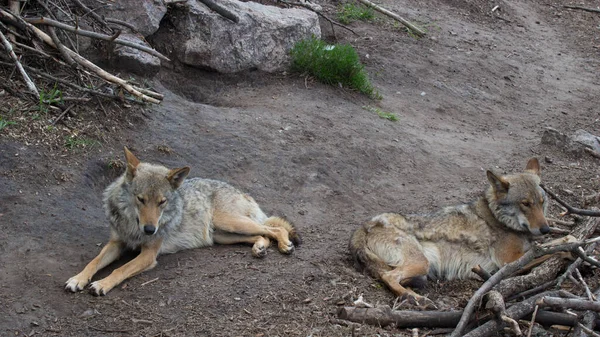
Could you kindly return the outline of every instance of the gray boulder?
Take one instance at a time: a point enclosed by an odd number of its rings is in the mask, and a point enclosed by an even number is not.
[[[147,77],[153,77],[160,69],[161,63],[159,58],[137,49],[117,44],[114,49],[114,54],[112,59],[113,65],[117,68],[140,75]],[[144,40],[137,36],[132,34],[121,34],[118,38],[142,45],[149,46]]]
[[[108,6],[100,8],[98,13],[107,18],[111,18],[121,20],[133,25],[140,34],[147,37],[155,33],[158,29],[160,23],[167,11],[167,8],[162,0],[117,0],[119,1],[109,2]]]
[[[600,152],[600,138],[584,130],[578,130],[571,136],[566,135],[551,127],[547,127],[543,133],[541,142],[544,144],[560,147],[569,152],[582,152],[584,148],[589,148],[597,152]]]
[[[285,70],[290,62],[289,52],[296,42],[312,36],[320,37],[320,26],[316,13],[303,9],[284,9],[251,2],[242,2],[235,0],[219,0],[218,4],[233,13],[239,18],[239,22],[235,23],[223,17],[196,0],[189,0],[185,8],[174,10],[170,18],[175,31],[165,30],[164,34],[170,34],[176,57],[184,64],[215,70],[224,73],[232,73],[252,69],[257,69],[269,72]]]

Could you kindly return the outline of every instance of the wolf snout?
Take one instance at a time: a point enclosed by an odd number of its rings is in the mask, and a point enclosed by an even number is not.
[[[155,226],[151,225],[145,225],[143,228],[145,234],[150,235],[156,234],[155,233],[157,229]]]
[[[541,235],[542,234],[546,234],[550,232],[550,228],[546,222],[545,224],[543,224],[540,228]]]

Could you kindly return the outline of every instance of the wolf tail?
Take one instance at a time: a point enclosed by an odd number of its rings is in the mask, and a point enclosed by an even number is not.
[[[288,231],[289,238],[292,243],[297,247],[303,242],[299,234],[293,225],[289,221],[285,219],[280,217],[272,216],[267,219],[263,224],[270,227],[278,227],[283,228]]]
[[[383,272],[393,269],[388,265],[378,256],[371,251],[367,246],[367,238],[368,232],[365,226],[360,226],[352,235],[349,245],[349,250],[352,256],[356,268],[360,270],[365,270],[370,273],[374,277],[381,277]],[[368,227],[371,224],[367,224]]]

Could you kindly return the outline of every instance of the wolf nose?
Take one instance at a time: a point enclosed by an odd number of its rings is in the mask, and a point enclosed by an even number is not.
[[[155,226],[150,225],[146,225],[143,227],[145,234],[150,235],[154,234],[156,230]]]
[[[540,228],[540,232],[543,234],[546,234],[550,232],[550,229],[548,225],[546,224],[545,224]]]

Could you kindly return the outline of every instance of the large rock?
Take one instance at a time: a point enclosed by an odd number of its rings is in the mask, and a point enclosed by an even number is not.
[[[118,0],[108,2],[108,6],[100,8],[98,12],[107,18],[117,19],[132,24],[140,34],[146,37],[155,33],[158,29],[161,21],[168,10],[162,0]]]
[[[188,65],[212,69],[224,73],[232,73],[250,69],[258,69],[269,72],[284,70],[289,65],[290,59],[289,52],[296,42],[314,35],[320,38],[320,28],[318,18],[314,12],[302,9],[283,9],[272,6],[267,6],[252,2],[242,2],[235,0],[219,0],[218,4],[233,13],[239,18],[239,22],[235,23],[223,17],[196,0],[188,0],[187,5],[184,9],[174,10],[170,19],[175,31],[165,30],[164,34],[170,34],[176,56],[182,62]]]
[[[161,62],[159,58],[137,49],[117,44],[114,50],[114,54],[112,59],[114,67],[140,75],[148,77],[152,77],[160,70]],[[147,43],[137,36],[132,34],[121,34],[118,38],[125,40],[141,45],[149,46]]]
[[[551,127],[547,127],[543,133],[541,142],[544,144],[560,147],[569,152],[582,152],[584,148],[589,148],[597,152],[600,152],[600,138],[584,130],[578,129],[572,136],[568,136]]]

